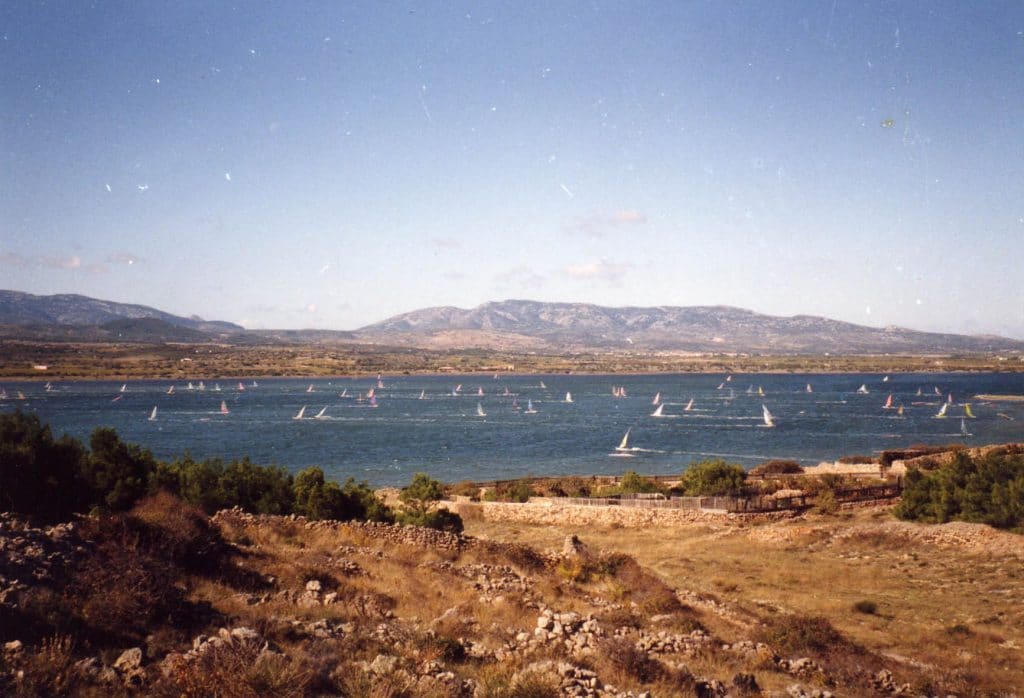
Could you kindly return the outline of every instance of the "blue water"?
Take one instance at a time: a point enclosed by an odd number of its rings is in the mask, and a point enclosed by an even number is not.
[[[979,393],[1024,394],[1023,374],[893,374],[887,383],[878,375],[736,375],[719,390],[725,376],[716,373],[643,376],[385,376],[376,409],[355,398],[377,384],[374,379],[261,379],[241,392],[236,381],[220,381],[221,392],[213,392],[214,380],[201,392],[176,381],[174,395],[165,394],[171,381],[132,381],[121,394],[121,382],[56,382],[48,393],[42,383],[4,383],[9,399],[0,402],[0,412],[22,408],[49,423],[55,434],[67,433],[85,439],[95,426],[113,426],[124,439],[148,447],[158,458],[170,458],[188,452],[196,458],[249,456],[257,463],[282,465],[294,471],[315,464],[336,480],[352,476],[375,485],[406,484],[414,471],[425,471],[444,481],[499,479],[526,475],[616,473],[631,469],[650,474],[679,473],[690,461],[717,456],[749,466],[770,458],[791,458],[807,464],[913,444],[961,441],[963,402],[970,402],[976,419],[966,419],[967,444],[1024,440],[1024,403],[981,403],[972,397]],[[631,429],[632,458],[611,456],[626,430]],[[889,392],[906,407],[903,419],[882,407]],[[653,396],[661,391],[665,418],[651,418]],[[778,426],[765,429],[761,420],[762,403],[773,413]],[[944,420],[933,417],[950,392],[954,399]],[[524,410],[529,397],[538,414],[525,414],[512,408],[514,398]],[[625,386],[628,398],[612,397],[612,386]],[[291,419],[305,404],[307,420]],[[854,393],[863,382],[871,390],[866,396]],[[156,421],[146,420],[154,405],[159,408]],[[325,419],[309,419],[326,405]],[[451,396],[454,386],[462,383],[461,396]],[[571,391],[574,403],[563,403],[565,392]],[[695,399],[692,411],[683,412],[688,399]],[[223,399],[231,413],[218,414]],[[24,402],[14,399],[19,389],[27,396]],[[488,416],[476,416],[478,401]]]

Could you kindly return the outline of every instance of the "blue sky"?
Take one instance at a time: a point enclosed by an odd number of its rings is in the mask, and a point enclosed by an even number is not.
[[[1024,335],[1024,4],[835,2],[549,3],[541,10],[518,3],[401,3],[15,2],[0,9],[0,287],[43,293],[73,292],[260,327],[352,328],[430,304],[469,307],[505,297],[625,305],[729,304],[777,315],[816,314],[877,326]]]

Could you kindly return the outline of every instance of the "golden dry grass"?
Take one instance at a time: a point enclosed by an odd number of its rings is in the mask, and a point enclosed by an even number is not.
[[[849,639],[919,675],[918,682],[931,675],[968,694],[1024,687],[1024,569],[1021,558],[967,548],[922,544],[911,547],[903,540],[887,535],[881,525],[873,536],[871,526],[892,518],[885,509],[867,509],[832,517],[813,516],[792,521],[752,526],[713,524],[653,529],[597,528],[580,531],[558,526],[502,525],[474,519],[467,522],[467,533],[551,548],[559,546],[566,535],[577,534],[592,547],[627,552],[674,587],[726,602],[731,614],[704,613],[701,619],[723,637],[750,635],[746,627],[755,617],[782,612],[825,617]],[[854,524],[869,533],[845,540],[835,536]],[[853,610],[854,603],[867,600],[877,605],[874,615]]]

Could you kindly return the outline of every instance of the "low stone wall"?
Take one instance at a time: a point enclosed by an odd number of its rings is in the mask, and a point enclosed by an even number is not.
[[[557,499],[533,499],[527,503],[511,503],[487,502],[473,503],[462,501],[449,505],[456,511],[467,518],[481,518],[485,521],[582,527],[595,525],[602,526],[640,527],[663,526],[682,526],[703,523],[774,521],[793,517],[798,514],[792,511],[751,514],[734,514],[721,512],[675,509],[652,509],[612,506],[606,507],[573,505],[559,503]]]

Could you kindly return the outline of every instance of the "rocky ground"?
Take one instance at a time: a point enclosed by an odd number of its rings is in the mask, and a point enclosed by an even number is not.
[[[672,588],[624,554],[592,549],[572,535],[558,549],[546,550],[423,529],[375,524],[306,521],[302,518],[255,516],[231,509],[211,518],[182,518],[175,502],[146,503],[134,516],[102,527],[88,520],[41,529],[4,514],[0,523],[0,695],[100,695],[589,696],[773,696],[970,695],[938,683],[931,672],[863,648],[820,619],[747,604],[735,604],[691,588]],[[152,580],[160,555],[174,562],[172,576]]]

